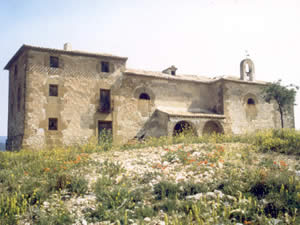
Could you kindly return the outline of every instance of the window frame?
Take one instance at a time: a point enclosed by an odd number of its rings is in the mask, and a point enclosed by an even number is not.
[[[48,131],[57,131],[58,129],[58,118],[48,118]],[[54,125],[52,124],[53,122],[54,124]]]
[[[18,74],[18,66],[19,65],[15,64],[14,69],[14,78],[16,81]]]
[[[100,103],[99,101],[100,106],[99,108],[100,112],[106,113],[110,113],[111,111],[111,93],[110,89],[100,89]]]
[[[59,88],[57,84],[49,84],[49,96],[54,97],[58,97],[59,93],[59,89],[58,91]]]
[[[59,68],[60,64],[59,61],[59,57],[57,56],[50,56],[49,60],[49,64],[51,68]]]
[[[17,90],[17,111],[20,112],[21,106],[21,87],[20,84]]]
[[[104,73],[110,73],[110,62],[108,61],[101,61],[101,72]]]

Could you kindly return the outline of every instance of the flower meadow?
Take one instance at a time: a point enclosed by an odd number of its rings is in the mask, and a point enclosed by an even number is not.
[[[24,149],[18,152],[0,152],[0,224],[165,224],[210,224],[214,225],[219,224],[252,224],[300,224],[300,132],[293,130],[283,129],[259,131],[254,134],[237,136],[223,135],[216,135],[196,137],[185,133],[174,137],[150,138],[141,142],[134,142],[121,146],[113,146],[110,139],[102,145],[93,140],[81,146],[65,147],[56,147],[52,149],[36,150]]]

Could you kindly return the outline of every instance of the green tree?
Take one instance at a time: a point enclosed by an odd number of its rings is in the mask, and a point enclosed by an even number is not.
[[[297,89],[298,91],[299,87],[292,84],[285,86],[281,84],[281,80],[278,80],[278,81],[270,83],[263,89],[264,97],[265,101],[266,100],[269,104],[271,100],[275,100],[277,104],[279,113],[280,113],[281,125],[282,129],[284,126],[283,115],[285,110],[291,110],[291,107],[295,104]]]

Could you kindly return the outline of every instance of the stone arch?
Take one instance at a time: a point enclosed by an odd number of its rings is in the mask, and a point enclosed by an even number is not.
[[[134,98],[138,99],[137,106],[138,110],[141,114],[142,117],[149,117],[151,112],[152,106],[153,105],[155,96],[151,89],[146,87],[138,87],[140,88],[136,88],[134,92]]]
[[[139,99],[148,100],[150,100],[150,96],[146,93],[141,93],[139,97]]]
[[[192,134],[196,136],[197,136],[197,134],[194,124],[188,121],[183,120],[178,122],[177,122],[174,127],[173,130],[173,136],[174,136],[184,133],[188,134]]]
[[[246,119],[249,121],[255,120],[257,116],[258,112],[257,107],[258,102],[257,98],[254,94],[250,93],[249,93],[245,95],[243,101],[246,115]]]
[[[153,101],[154,103],[155,98],[155,94],[154,93],[150,88],[146,87],[142,86],[144,87],[139,87],[134,90],[133,97],[137,99],[142,99],[140,98],[144,93],[144,97],[146,95],[148,95],[148,96],[152,103]]]
[[[217,121],[209,120],[211,121],[206,122],[204,126],[203,131],[202,133],[207,135],[213,134],[214,133],[223,134],[224,132],[222,125]]]
[[[255,79],[255,69],[254,64],[252,60],[247,58],[247,59],[242,60],[240,64],[240,80],[245,80],[254,81]],[[246,79],[247,75],[250,78]]]

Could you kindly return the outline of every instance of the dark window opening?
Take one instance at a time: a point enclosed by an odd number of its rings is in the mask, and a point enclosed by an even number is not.
[[[251,105],[255,105],[255,101],[251,98],[249,98],[247,102],[247,104]]]
[[[14,78],[17,79],[18,72],[18,68],[16,64],[14,67]]]
[[[48,130],[57,130],[58,128],[58,119],[56,118],[49,118]]]
[[[21,89],[22,88],[18,87],[17,98],[17,107],[18,113],[20,111],[21,99]]]
[[[59,58],[54,56],[50,56],[50,67],[55,68],[59,68]]]
[[[50,84],[49,87],[49,96],[58,96],[58,85]]]
[[[110,103],[110,90],[106,90],[102,89],[100,91],[100,111],[103,112],[110,112],[111,108]]]
[[[179,135],[181,134],[185,134],[196,135],[196,133],[192,126],[191,125],[191,124],[185,121],[181,121],[177,123],[174,128],[173,132],[173,136]]]
[[[109,73],[109,62],[102,61],[101,64],[101,72]]]
[[[171,75],[176,75],[176,72],[175,71],[171,71]]]
[[[98,143],[107,143],[112,141],[112,122],[110,121],[98,121]]]
[[[146,93],[141,93],[139,97],[139,99],[148,100],[150,100],[150,96]]]

